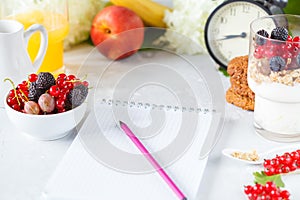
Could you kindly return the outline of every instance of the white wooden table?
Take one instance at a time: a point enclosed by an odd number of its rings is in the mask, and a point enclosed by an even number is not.
[[[0,107],[0,200],[8,200],[12,199],[25,200],[39,199],[45,185],[74,138],[76,133],[71,134],[64,138],[53,141],[38,141],[20,133],[13,127],[7,118],[4,109]],[[251,184],[253,179],[251,174],[253,170],[258,170],[259,168],[234,162],[222,156],[221,153],[222,148],[228,147],[248,149],[256,149],[260,151],[266,150],[272,147],[284,145],[282,144],[268,141],[255,134],[252,124],[253,116],[252,112],[245,111],[228,104],[226,122],[223,133],[216,147],[210,157],[205,172],[202,183],[199,189],[199,199],[217,200],[218,199],[245,199],[243,192],[243,185]],[[85,44],[75,48],[65,54],[66,73],[74,73],[84,60],[93,47]],[[285,177],[288,189],[290,188],[293,195],[293,199],[300,199],[296,189],[296,184],[292,184],[299,179],[299,175]],[[226,86],[228,84],[228,78],[223,78]]]

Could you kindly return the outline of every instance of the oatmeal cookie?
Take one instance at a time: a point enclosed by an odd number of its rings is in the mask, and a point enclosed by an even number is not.
[[[254,98],[255,96],[252,90],[249,88],[247,80],[248,58],[248,56],[241,56],[233,59],[229,62],[228,66],[227,71],[230,76],[230,80],[231,86],[226,93],[226,99],[228,103],[231,103],[246,110],[254,110]]]
[[[229,88],[226,93],[226,100],[228,103],[235,104],[233,105],[243,108],[241,109],[250,110],[254,110],[254,99],[248,98],[250,97],[240,95],[235,92],[234,92],[232,88]]]

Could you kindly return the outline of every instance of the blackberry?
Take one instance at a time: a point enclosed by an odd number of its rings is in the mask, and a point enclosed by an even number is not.
[[[31,82],[29,86],[29,87],[28,91],[29,90],[28,96],[29,100],[33,101],[38,102],[39,97],[44,93],[45,93],[45,90],[41,89],[38,89],[37,86],[36,82]]]
[[[271,58],[269,62],[270,66],[270,68],[272,71],[276,71],[277,72],[283,70],[286,64],[285,60],[281,57],[279,56],[275,56]]]
[[[257,31],[257,34],[255,38],[256,44],[260,45],[261,46],[265,44],[267,40],[265,39],[269,37],[269,36],[268,32],[262,29],[262,30]]]
[[[70,91],[67,96],[67,100],[69,101],[71,107],[74,108],[82,104],[85,100],[88,94],[88,87],[87,87],[82,84],[76,86],[71,90]]]
[[[286,41],[288,37],[288,30],[286,28],[282,27],[277,27],[273,29],[271,33],[271,39],[281,40],[282,41]]]
[[[40,72],[38,75],[38,77],[36,81],[36,88],[44,90],[48,90],[51,86],[56,84],[56,81],[54,77],[51,73],[47,72]]]

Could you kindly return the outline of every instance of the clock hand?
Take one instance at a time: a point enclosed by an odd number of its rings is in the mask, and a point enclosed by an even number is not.
[[[227,35],[222,38],[218,39],[219,40],[224,40],[236,38],[245,38],[247,36],[246,32],[242,32],[241,34],[237,35]]]

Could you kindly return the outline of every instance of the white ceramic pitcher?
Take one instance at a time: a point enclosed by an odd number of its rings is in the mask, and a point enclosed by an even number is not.
[[[22,80],[26,80],[27,76],[31,73],[36,72],[40,66],[44,58],[47,49],[48,39],[47,32],[45,28],[41,25],[35,24],[31,26],[24,32],[24,26],[20,23],[14,20],[0,20],[0,99],[0,106],[3,106],[3,99],[8,92],[12,87],[9,82],[2,81],[6,78],[9,78],[17,84]],[[29,57],[27,50],[28,41],[30,37],[33,33],[38,31],[41,33],[41,43],[39,51],[36,57],[34,62],[32,63]]]

